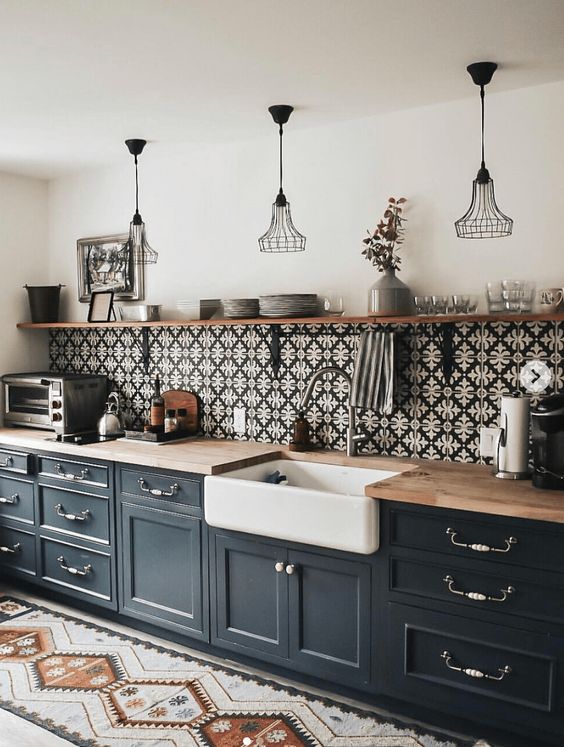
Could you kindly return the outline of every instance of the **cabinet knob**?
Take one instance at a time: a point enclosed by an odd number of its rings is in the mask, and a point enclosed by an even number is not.
[[[288,564],[285,569],[287,574],[289,575],[293,575],[297,569],[296,565],[294,564]]]
[[[274,567],[276,572],[279,573],[283,572],[285,568],[284,563],[280,561],[279,561],[277,562],[276,562]]]

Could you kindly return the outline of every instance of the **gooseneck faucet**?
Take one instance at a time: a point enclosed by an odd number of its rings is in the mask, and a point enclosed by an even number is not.
[[[351,378],[346,372],[339,368],[334,366],[330,366],[317,370],[312,376],[301,400],[299,404],[299,411],[305,411],[311,398],[317,382],[324,376],[328,374],[332,374],[343,377],[349,386],[349,395],[352,386],[352,382]],[[357,433],[356,412],[355,408],[349,402],[348,409],[348,416],[349,420],[348,424],[346,440],[346,450],[347,456],[357,456],[357,444],[368,439],[369,436]]]

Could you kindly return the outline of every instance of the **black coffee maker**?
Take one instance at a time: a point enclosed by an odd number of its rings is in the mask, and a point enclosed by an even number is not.
[[[564,490],[564,394],[558,394],[542,398],[535,410],[531,411],[531,426],[533,457],[533,473],[532,482],[535,487],[545,489]]]

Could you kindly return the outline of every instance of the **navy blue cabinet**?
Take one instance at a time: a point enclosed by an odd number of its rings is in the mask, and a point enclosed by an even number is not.
[[[208,607],[207,533],[200,510],[201,479],[196,476],[188,481],[187,476],[129,466],[120,468],[119,483],[121,487],[119,504],[120,602],[120,611],[128,616],[204,641],[209,641]]]
[[[212,643],[332,681],[363,687],[368,686],[370,669],[370,641],[371,567],[369,563],[335,556],[326,552],[307,551],[276,542],[255,541],[252,537],[212,530]]]

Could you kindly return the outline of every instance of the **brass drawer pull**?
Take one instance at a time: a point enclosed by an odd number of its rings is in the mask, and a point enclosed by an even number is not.
[[[499,667],[498,669],[499,675],[492,675],[473,668],[466,668],[459,666],[456,664],[452,655],[449,651],[446,650],[442,652],[441,656],[445,661],[447,667],[454,671],[461,672],[469,677],[479,679],[485,679],[497,681],[501,681],[507,676],[511,674],[512,670],[510,666]]]
[[[60,502],[54,506],[54,508],[58,516],[59,516],[70,521],[78,521],[82,522],[91,517],[92,513],[89,509],[85,509],[78,514],[67,513],[64,511],[64,507]]]
[[[8,456],[0,466],[1,467],[8,467],[13,466],[13,458],[10,456]]]
[[[449,592],[466,597],[474,601],[485,601],[502,602],[506,601],[509,595],[513,594],[516,590],[514,586],[509,586],[505,589],[500,589],[501,596],[492,596],[479,592],[467,592],[454,588],[455,580],[452,575],[448,575],[443,578],[443,582],[447,583]]]
[[[85,480],[89,473],[88,467],[81,470],[80,474],[76,474],[70,473],[65,471],[61,464],[57,463],[54,468],[57,475],[58,475],[68,480],[80,481]]]
[[[66,571],[70,574],[76,576],[85,576],[89,574],[93,569],[91,564],[87,564],[81,569],[67,565],[63,555],[57,557],[57,561],[58,561],[61,568]]]
[[[21,551],[21,545],[20,543],[16,543],[11,547],[4,546],[0,546],[0,552],[2,553],[9,554],[13,554],[17,553]]]
[[[6,497],[0,496],[0,504],[6,504],[11,505],[16,504],[19,500],[19,495],[20,494],[16,493],[10,497]]]
[[[139,478],[138,483],[141,491],[148,493],[154,496],[163,497],[171,497],[177,494],[179,488],[179,484],[175,483],[171,485],[169,491],[165,491],[160,489],[154,488],[150,488],[144,478]]]
[[[505,548],[500,548],[492,547],[486,544],[476,543],[468,544],[470,543],[457,542],[455,538],[458,536],[458,530],[448,527],[445,533],[450,536],[451,542],[455,546],[464,548],[478,552],[489,552],[506,553],[510,551],[511,547],[517,543],[518,539],[512,536],[504,540],[505,544]]]

